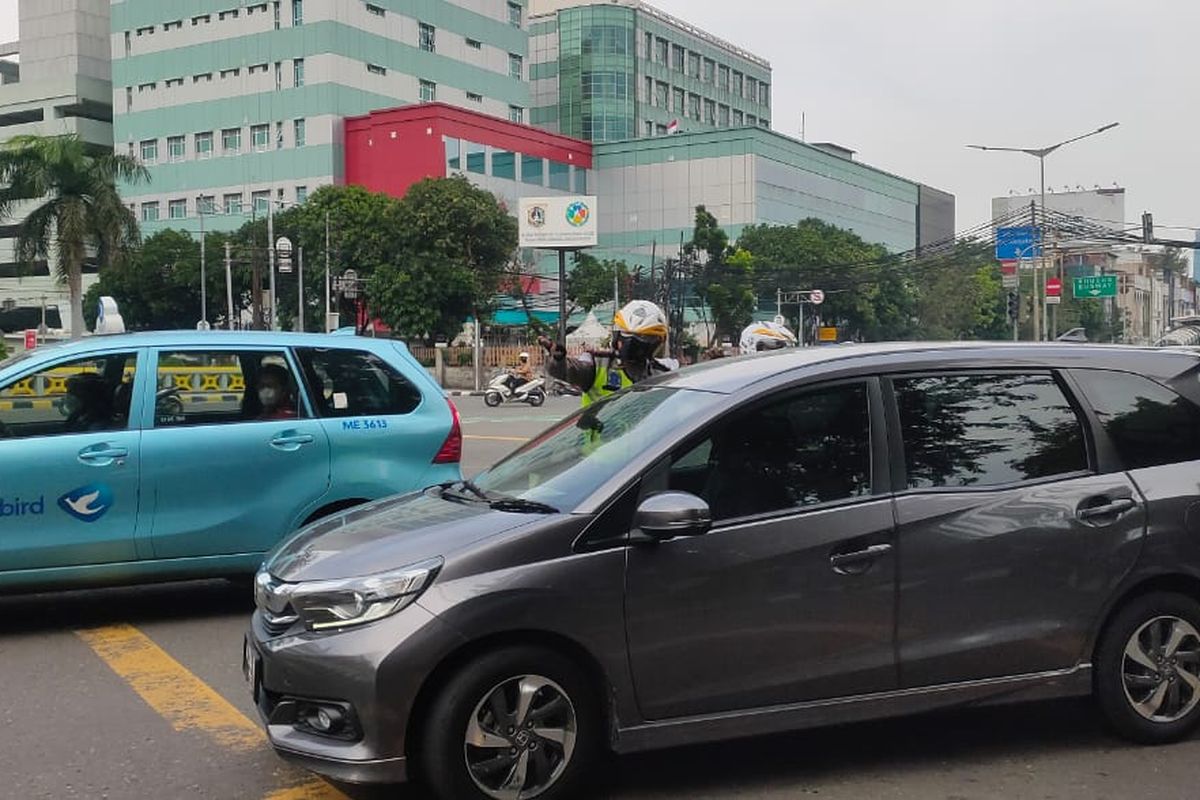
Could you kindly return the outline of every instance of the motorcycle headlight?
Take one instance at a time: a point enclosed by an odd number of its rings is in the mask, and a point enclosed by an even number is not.
[[[290,604],[294,613],[302,620],[309,631],[320,631],[364,625],[396,613],[413,602],[432,582],[444,562],[440,557],[396,570],[355,578],[293,584],[290,593]]]

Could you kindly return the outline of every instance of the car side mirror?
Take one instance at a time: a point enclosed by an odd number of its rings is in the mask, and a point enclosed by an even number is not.
[[[708,532],[712,525],[711,509],[704,500],[690,493],[673,491],[654,494],[644,499],[637,509],[634,520],[634,537],[640,541],[654,543],[678,537],[700,536]]]

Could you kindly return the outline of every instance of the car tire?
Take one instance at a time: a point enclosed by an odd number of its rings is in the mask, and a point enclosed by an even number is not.
[[[1184,738],[1200,724],[1200,603],[1188,596],[1169,592],[1154,592],[1134,599],[1118,611],[1105,628],[1096,653],[1095,687],[1099,704],[1108,722],[1119,735],[1138,743],[1164,744]]]
[[[602,722],[597,694],[584,673],[573,661],[554,651],[540,647],[524,646],[494,650],[472,659],[448,680],[431,706],[421,740],[420,758],[423,778],[438,800],[490,800],[501,797],[505,781],[521,781],[517,769],[525,769],[521,797],[555,800],[586,797],[601,753]],[[529,695],[525,720],[517,719],[522,694]]]
[[[540,390],[532,391],[528,396],[528,402],[533,407],[539,407],[544,404],[546,397],[545,393]]]
[[[502,403],[503,399],[500,392],[490,391],[484,394],[484,403],[489,407],[497,407]]]

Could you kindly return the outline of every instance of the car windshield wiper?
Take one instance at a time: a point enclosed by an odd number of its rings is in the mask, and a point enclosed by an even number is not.
[[[489,495],[470,480],[459,481],[442,484],[442,496],[449,499],[468,502],[489,502],[493,499]],[[460,488],[467,491],[459,491]]]
[[[518,513],[551,514],[559,514],[559,509],[544,503],[515,497],[497,496],[489,501],[489,507],[494,510]]]

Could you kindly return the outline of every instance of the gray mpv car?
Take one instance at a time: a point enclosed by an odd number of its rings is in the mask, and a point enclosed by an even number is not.
[[[440,798],[571,798],[583,795],[604,749],[626,752],[988,702],[1093,693],[1115,730],[1137,742],[1166,742],[1185,736],[1200,718],[1200,355],[1177,351],[1077,345],[971,345],[862,346],[798,350],[708,363],[638,385],[564,420],[479,477],[376,503],[310,527],[272,553],[256,580],[257,605],[244,651],[246,673],[273,746],[280,754],[337,779],[367,782],[424,778]]]

